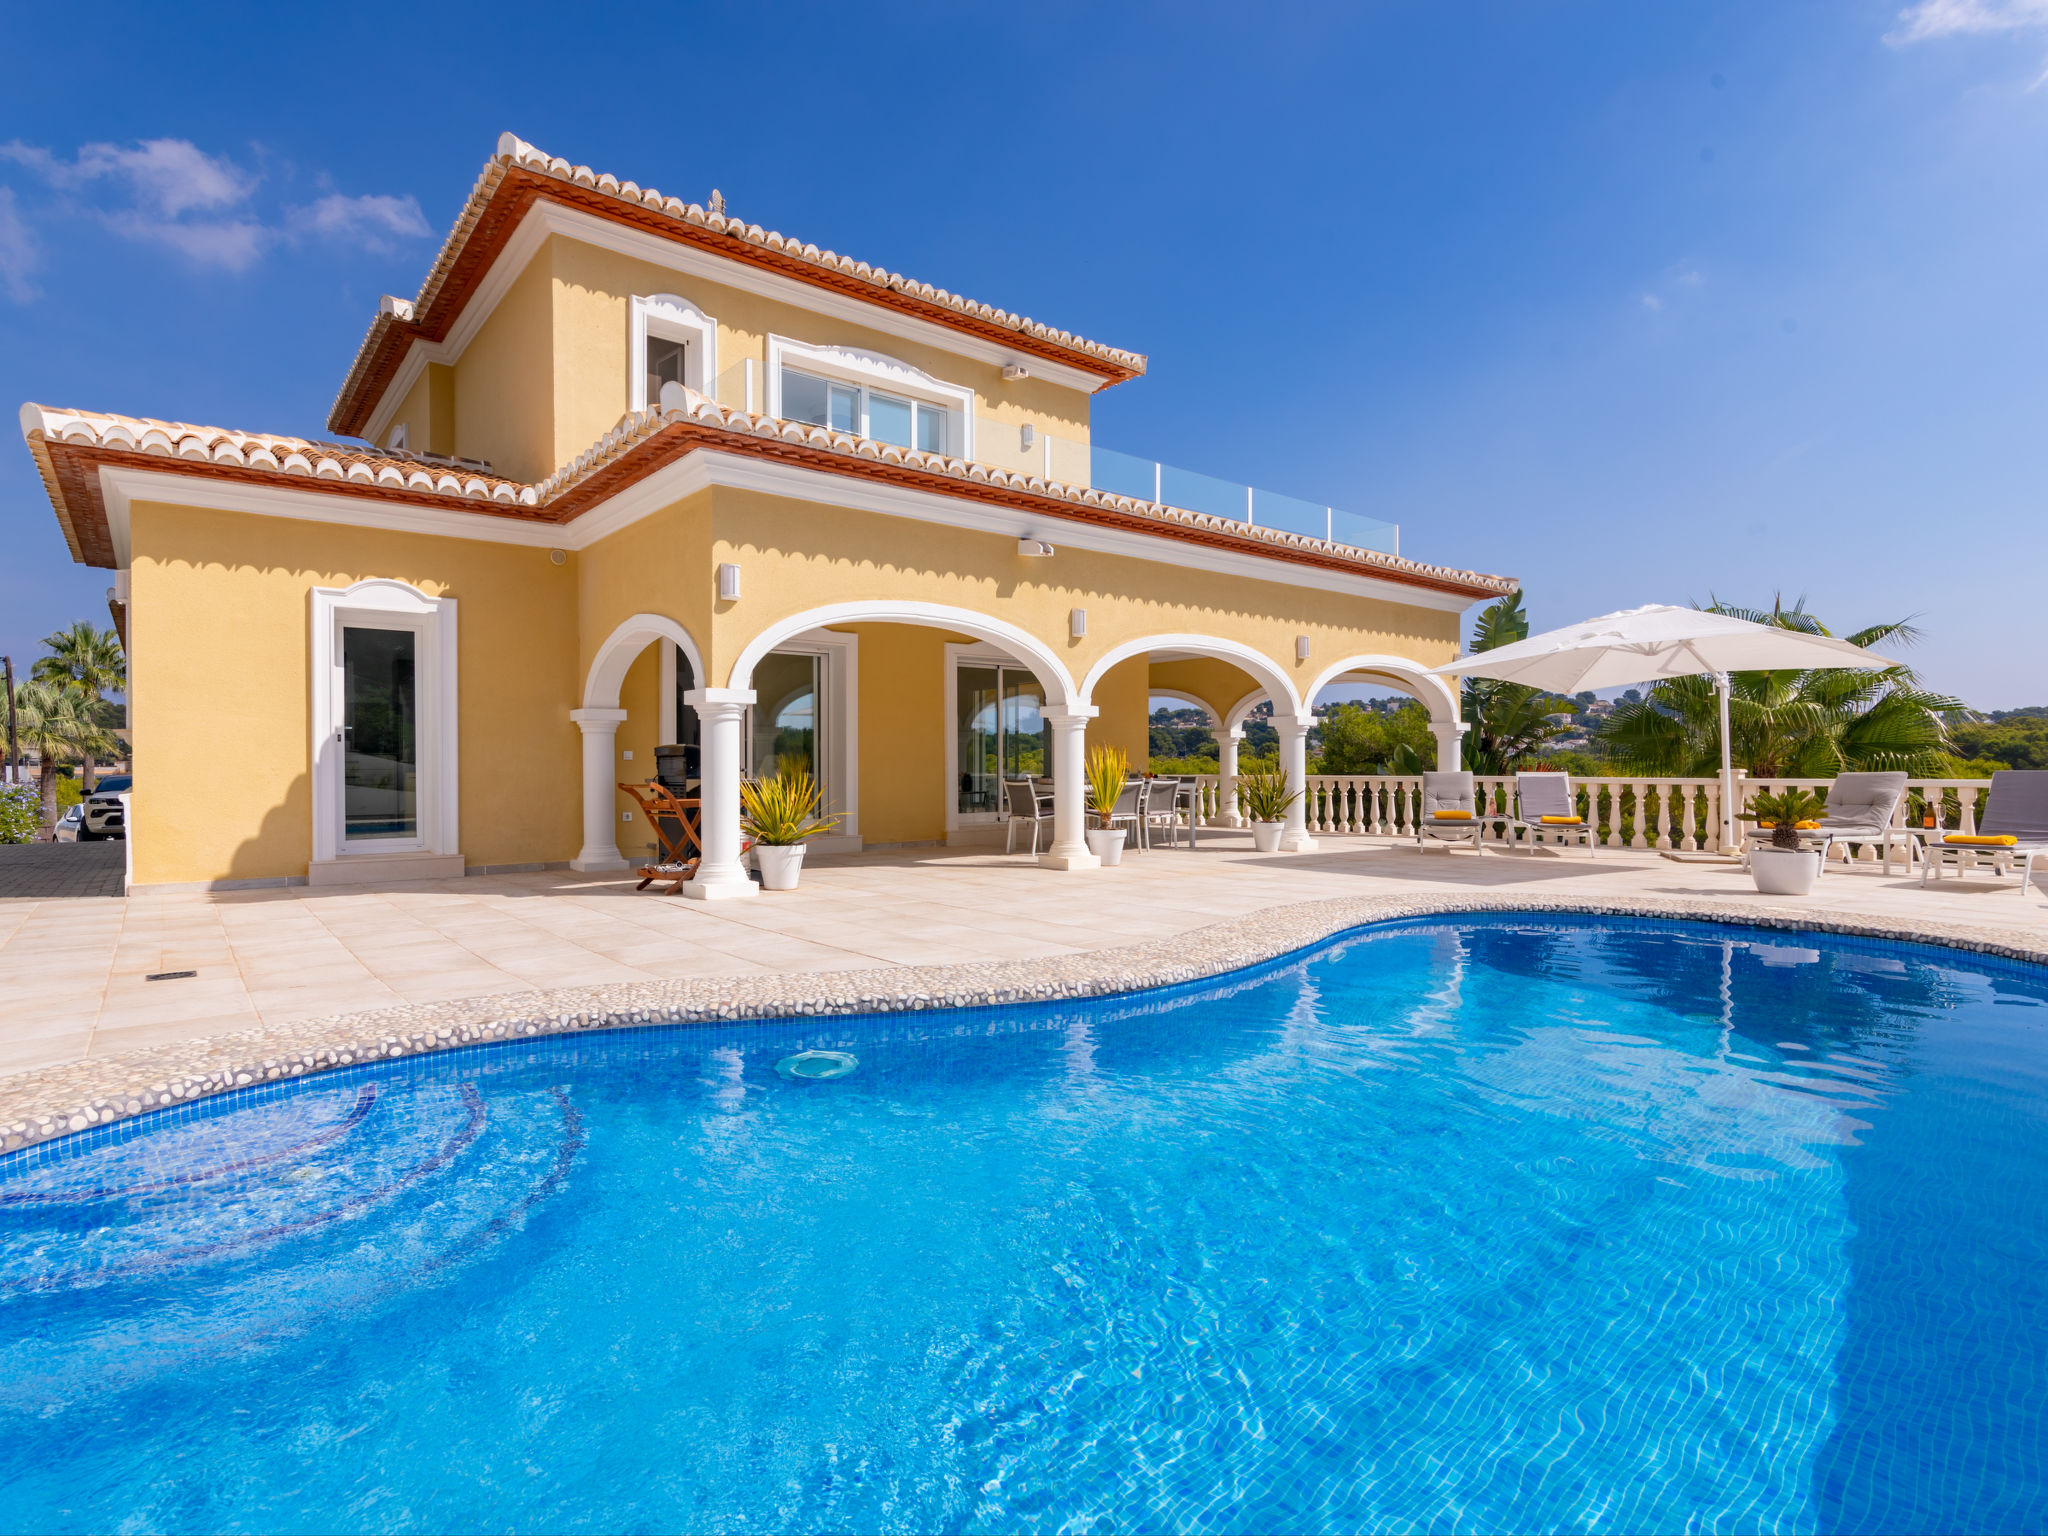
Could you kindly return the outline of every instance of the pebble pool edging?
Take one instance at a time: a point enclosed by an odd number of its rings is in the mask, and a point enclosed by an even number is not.
[[[1012,1005],[1107,996],[1202,980],[1273,959],[1360,925],[1424,916],[1510,912],[1673,918],[1924,943],[1995,957],[2048,964],[2048,936],[1981,926],[1893,921],[1705,898],[1580,899],[1481,893],[1335,898],[1278,907],[1162,940],[1071,955],[983,963],[626,983],[542,992],[507,993],[368,1011],[166,1045],[0,1078],[0,1154],[216,1094],[356,1064],[498,1041],[648,1025],[707,1024]]]

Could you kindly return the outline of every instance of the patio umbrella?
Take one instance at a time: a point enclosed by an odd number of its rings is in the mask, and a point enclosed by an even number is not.
[[[1703,674],[1713,675],[1719,694],[1721,754],[1722,849],[1733,847],[1734,798],[1729,721],[1730,672],[1832,668],[1885,669],[1893,662],[1848,642],[1701,610],[1667,605],[1650,605],[1598,617],[1433,668],[1440,675],[1486,677],[1562,694]]]

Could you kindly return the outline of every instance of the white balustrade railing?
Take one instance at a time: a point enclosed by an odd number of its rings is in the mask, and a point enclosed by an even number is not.
[[[1628,777],[1574,778],[1579,809],[1600,847],[1691,851],[1720,849],[1720,784],[1716,778]],[[1310,775],[1304,816],[1309,832],[1413,837],[1423,785],[1420,776]],[[1893,824],[1972,833],[1990,781],[1983,779],[1911,779]],[[1741,838],[1750,803],[1758,794],[1799,786],[1824,795],[1831,781],[1824,779],[1750,779],[1738,771],[1736,817]],[[1479,776],[1475,781],[1484,815],[1507,816],[1515,810],[1513,776]],[[1215,779],[1204,776],[1207,822],[1215,822],[1220,805]],[[1512,831],[1495,821],[1482,834],[1487,841],[1508,842]],[[1863,847],[1858,857],[1877,859],[1875,848]]]

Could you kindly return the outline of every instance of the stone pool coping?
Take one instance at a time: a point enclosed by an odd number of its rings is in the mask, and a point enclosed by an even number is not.
[[[1099,997],[1203,980],[1279,957],[1358,926],[1415,917],[1510,912],[1686,919],[1930,944],[1990,956],[2048,964],[2048,935],[1994,926],[1903,921],[1718,898],[1580,898],[1481,892],[1335,898],[1283,906],[1142,944],[1027,960],[649,981],[547,991],[512,992],[360,1012],[164,1045],[0,1078],[0,1152],[8,1152],[210,1095],[352,1065],[492,1042],[649,1025],[713,1024],[1012,1005]]]

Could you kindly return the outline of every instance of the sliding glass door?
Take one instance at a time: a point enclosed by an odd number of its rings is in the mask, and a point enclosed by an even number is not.
[[[823,656],[793,652],[771,652],[756,667],[753,680],[756,701],[751,712],[749,773],[759,779],[773,778],[785,764],[810,772],[823,788],[825,776],[819,750],[822,713]]]
[[[1001,783],[1005,777],[1046,775],[1050,763],[1049,730],[1043,719],[1043,690],[1035,675],[1024,669],[996,664],[961,664],[956,671],[956,746],[958,774],[956,811],[963,816],[991,816],[1005,810]]]

